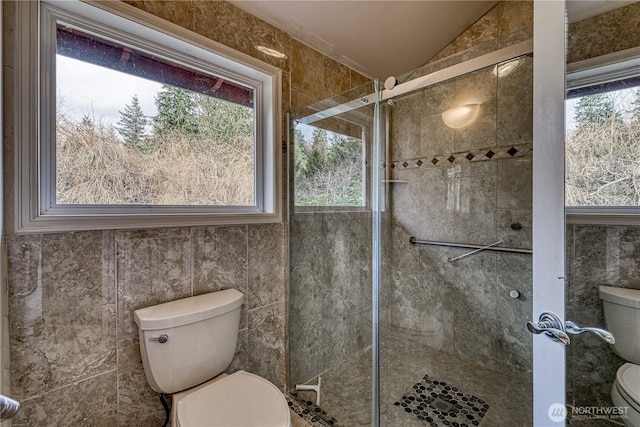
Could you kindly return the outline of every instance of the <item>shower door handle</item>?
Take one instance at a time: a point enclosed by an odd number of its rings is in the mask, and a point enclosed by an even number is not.
[[[565,345],[570,344],[570,339],[566,332],[563,324],[557,315],[551,312],[544,312],[540,314],[538,322],[527,322],[527,327],[530,332],[534,334],[543,334],[545,335],[554,341],[559,342]]]

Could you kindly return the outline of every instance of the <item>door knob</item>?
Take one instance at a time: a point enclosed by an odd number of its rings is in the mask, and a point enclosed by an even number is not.
[[[567,346],[570,342],[570,338],[564,330],[564,326],[558,316],[551,312],[544,312],[540,314],[538,322],[527,322],[527,327],[529,331],[535,334],[543,334],[555,341],[560,342]]]
[[[568,334],[581,334],[585,332],[593,333],[606,342],[610,344],[615,344],[615,338],[610,332],[603,329],[591,327],[581,327],[570,321],[566,321],[564,325],[557,315],[551,312],[541,312],[538,322],[528,322],[527,327],[529,331],[535,334],[544,334],[553,340],[568,345],[570,341]]]
[[[20,408],[20,403],[10,398],[0,395],[0,420],[7,420],[11,418],[16,415],[16,414]]]
[[[565,329],[567,333],[572,334],[580,334],[585,332],[589,332],[593,333],[603,340],[609,344],[615,344],[615,338],[610,332],[603,329],[591,327],[581,327],[570,321],[565,321]]]

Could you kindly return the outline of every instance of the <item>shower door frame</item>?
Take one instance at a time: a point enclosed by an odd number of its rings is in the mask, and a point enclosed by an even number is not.
[[[561,319],[565,319],[565,215],[564,186],[565,92],[565,39],[566,25],[565,0],[534,0],[534,30],[533,115],[533,277],[533,321],[537,320],[540,313],[550,310]],[[564,425],[566,414],[565,397],[565,345],[551,340],[543,334],[533,336],[533,425],[537,427]]]

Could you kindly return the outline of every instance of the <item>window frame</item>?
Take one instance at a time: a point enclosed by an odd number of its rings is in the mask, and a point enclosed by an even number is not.
[[[248,55],[239,52],[122,2],[84,2],[74,1],[16,2],[19,30],[16,42],[17,47],[15,113],[16,127],[14,228],[18,233],[209,225],[266,223],[282,222],[282,182],[281,127],[281,70]],[[55,86],[56,20],[62,21],[182,64],[252,87],[255,98],[255,206],[108,205],[55,205],[55,113],[56,99]],[[53,38],[40,36],[53,33]],[[39,126],[27,126],[36,122]]]
[[[627,78],[640,76],[640,47],[636,47],[568,64],[566,74],[566,93],[573,90],[602,84]],[[640,207],[630,206],[565,206],[565,215],[567,224],[604,225],[640,225]]]

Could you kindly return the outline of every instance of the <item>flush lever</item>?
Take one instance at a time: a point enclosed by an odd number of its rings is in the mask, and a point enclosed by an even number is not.
[[[565,329],[562,322],[557,315],[551,312],[541,312],[538,322],[527,322],[527,327],[530,332],[536,334],[543,334],[552,339],[553,341],[560,342],[566,345],[570,344],[570,338],[564,330]]]
[[[158,337],[153,337],[148,340],[154,342],[160,342],[158,343],[163,344],[165,343],[169,340],[169,336],[167,334],[163,334]]]
[[[570,321],[565,321],[565,329],[567,333],[574,334],[580,334],[585,332],[589,332],[593,333],[603,340],[609,344],[615,344],[615,338],[610,332],[603,329],[591,327],[581,327]]]

